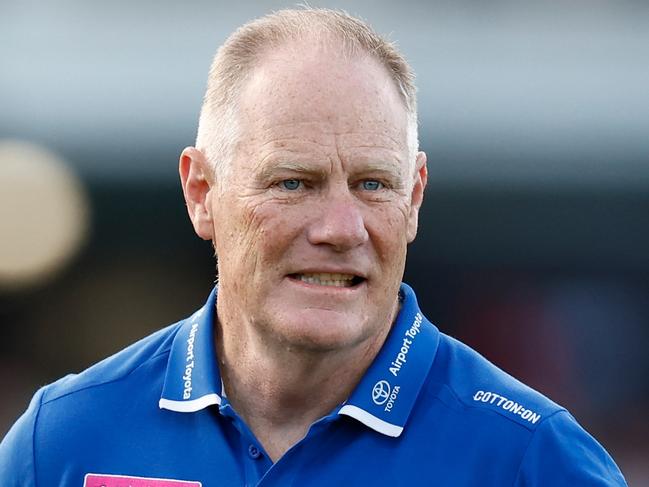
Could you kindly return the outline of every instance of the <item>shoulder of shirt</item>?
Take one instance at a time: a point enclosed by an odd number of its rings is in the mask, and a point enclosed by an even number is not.
[[[555,413],[566,410],[542,394],[513,377],[498,367],[467,345],[447,335],[440,333],[440,342],[428,382],[428,391],[449,407],[458,408],[485,416],[485,422],[491,419],[498,422],[504,419],[533,431]]]
[[[68,375],[44,387],[42,395],[41,405],[47,404],[63,397],[80,391],[125,379],[136,370],[159,357],[168,355],[174,338],[184,321],[181,321],[162,329],[136,342],[79,373]]]

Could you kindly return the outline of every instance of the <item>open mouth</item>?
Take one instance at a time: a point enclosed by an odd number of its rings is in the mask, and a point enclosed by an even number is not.
[[[289,277],[309,284],[332,287],[342,287],[347,288],[354,287],[366,280],[362,277],[352,274],[332,273],[306,273],[302,274],[290,274]]]

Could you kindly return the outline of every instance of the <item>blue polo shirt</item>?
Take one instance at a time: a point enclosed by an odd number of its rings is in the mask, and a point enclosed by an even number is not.
[[[274,464],[224,394],[215,353],[213,330],[216,295],[213,291],[204,307],[187,319],[153,334],[78,375],[70,375],[37,391],[26,413],[18,420],[0,445],[0,486],[169,487],[226,486],[432,485],[439,486],[626,486],[622,474],[605,450],[584,430],[566,410],[503,372],[470,348],[438,331],[420,312],[412,288],[401,285],[401,311],[382,349],[349,398],[311,426],[306,436]]]

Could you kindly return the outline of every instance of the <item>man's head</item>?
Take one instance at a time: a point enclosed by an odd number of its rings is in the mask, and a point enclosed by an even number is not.
[[[281,41],[258,46],[242,80],[211,79],[206,104],[216,87],[234,97],[231,113],[235,134],[229,149],[200,147],[186,149],[181,157],[180,171],[190,216],[199,236],[212,241],[219,260],[219,319],[225,323],[235,321],[249,340],[250,330],[267,341],[278,341],[292,347],[323,351],[354,347],[385,335],[397,310],[397,291],[404,269],[407,244],[414,239],[426,178],[425,155],[412,149],[414,89],[404,90],[374,51],[346,48],[345,39],[322,34],[314,27],[314,36],[304,28]],[[206,113],[214,114],[214,108],[203,108],[200,131],[215,130],[224,121],[206,121]],[[284,15],[309,15],[303,11],[277,14],[242,28],[234,36]],[[314,20],[328,15],[351,24],[360,22],[338,13],[315,11]],[[221,135],[202,132],[198,137],[202,144]],[[213,172],[213,163],[225,163],[227,169]],[[221,71],[218,65],[209,73],[212,78]]]

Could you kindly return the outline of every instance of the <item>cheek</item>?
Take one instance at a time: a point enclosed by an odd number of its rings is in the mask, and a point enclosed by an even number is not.
[[[259,287],[255,284],[256,269],[260,267],[260,258],[264,254],[263,243],[265,239],[265,230],[263,219],[259,218],[254,206],[245,204],[240,200],[233,199],[222,203],[215,221],[215,248],[218,258],[219,282],[222,292],[229,292],[246,305],[253,295],[252,290]]]
[[[396,251],[401,248],[405,248],[407,244],[406,232],[408,224],[406,204],[402,205],[381,208],[372,214],[368,226],[371,233],[374,234],[375,238],[380,244],[382,252],[389,252],[394,256]]]
[[[289,208],[269,202],[262,202],[245,206],[235,230],[239,237],[233,240],[235,246],[234,251],[241,261],[240,265],[244,265],[256,274],[262,275],[264,271],[271,271],[279,267],[281,263],[281,258],[285,255],[299,233],[299,217]]]
[[[254,248],[255,242],[259,242],[259,235],[261,231],[260,222],[255,219],[253,207],[246,206],[244,201],[233,199],[224,199],[215,206],[214,213],[214,246],[220,261],[219,266],[223,274],[229,268],[237,268],[250,263],[250,258],[254,258],[257,253]]]
[[[400,281],[404,273],[407,248],[407,220],[404,213],[400,207],[392,207],[390,210],[384,211],[379,214],[374,215],[370,231],[370,236],[377,256],[378,264],[382,270],[384,283],[387,284],[395,281]]]

